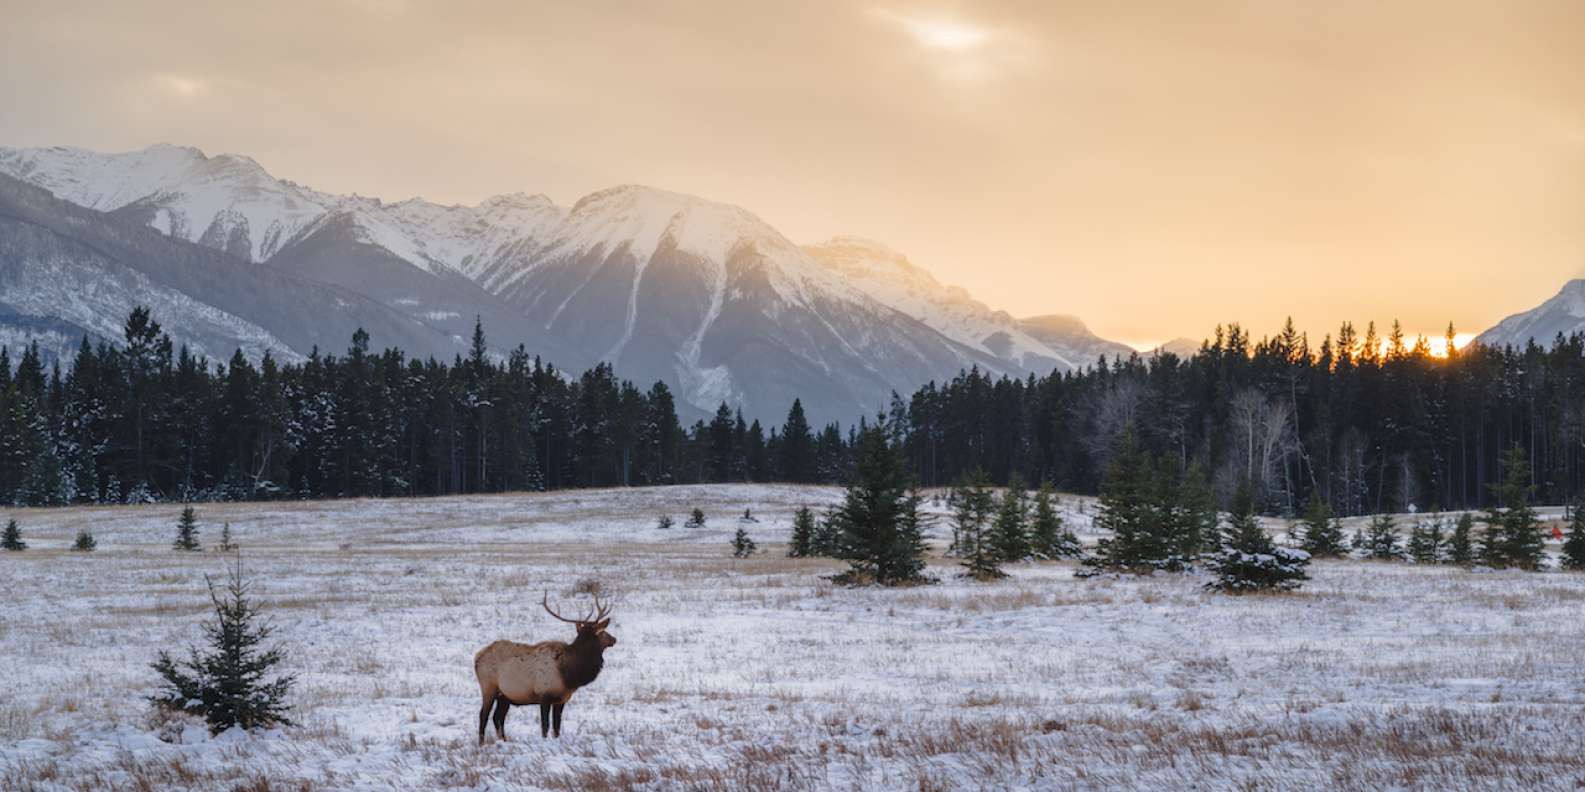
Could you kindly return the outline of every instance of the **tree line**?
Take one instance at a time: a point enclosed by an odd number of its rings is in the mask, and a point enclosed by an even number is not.
[[[1551,347],[1497,348],[1475,345],[1437,357],[1423,340],[1408,345],[1396,325],[1385,338],[1347,325],[1315,346],[1289,323],[1276,337],[1254,341],[1238,324],[1222,328],[1194,354],[1105,359],[1078,371],[1015,379],[972,369],[891,400],[890,410],[847,426],[812,427],[796,400],[780,426],[767,427],[723,403],[711,418],[682,424],[672,392],[662,381],[643,389],[601,364],[574,377],[518,347],[496,355],[477,325],[468,354],[446,361],[411,359],[395,348],[375,353],[361,330],[341,355],[314,351],[302,362],[250,361],[239,352],[216,364],[175,346],[146,309],[128,316],[120,343],[82,341],[71,367],[45,369],[37,347],[0,351],[0,503],[33,504],[431,495],[607,486],[746,481],[845,483],[865,429],[877,428],[898,451],[911,485],[928,488],[950,485],[978,470],[996,487],[1018,479],[1079,493],[1096,493],[1126,438],[1151,465],[1202,488],[1212,508],[1228,505],[1242,483],[1261,513],[1298,515],[1316,498],[1337,515],[1406,510],[1480,508],[1492,504],[1490,485],[1504,476],[1503,452],[1521,447],[1538,500],[1561,503],[1585,493],[1585,336],[1559,337]]]

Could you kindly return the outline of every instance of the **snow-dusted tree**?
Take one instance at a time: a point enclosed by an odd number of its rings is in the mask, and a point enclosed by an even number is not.
[[[27,545],[22,538],[21,531],[15,519],[9,519],[3,533],[0,537],[0,550],[11,551],[21,551],[26,549]]]
[[[840,530],[837,540],[837,557],[849,562],[849,571],[834,578],[838,583],[900,585],[926,582],[924,554],[922,496],[909,488],[905,466],[900,451],[890,446],[883,426],[875,425],[861,429],[854,442],[853,467],[842,505],[835,513],[835,524]]]
[[[999,566],[1000,561],[989,525],[995,505],[984,471],[975,470],[965,475],[953,490],[954,511],[952,524],[954,549],[962,559],[961,563],[966,569],[965,575],[980,580],[987,580],[1005,577]]]
[[[72,551],[89,552],[96,550],[97,542],[93,535],[85,529],[81,529],[76,536],[72,547]]]
[[[223,587],[206,578],[216,621],[203,626],[207,649],[190,648],[188,660],[178,661],[162,650],[153,666],[162,679],[162,691],[151,700],[158,705],[203,717],[214,734],[234,726],[250,729],[291,723],[285,699],[296,678],[289,674],[269,678],[285,657],[280,647],[264,648],[273,631],[267,620],[262,619],[248,595],[239,560],[231,569]]]
[[[817,527],[814,515],[807,506],[800,506],[794,514],[792,534],[788,552],[788,557],[808,557],[815,554],[815,550]]]
[[[1368,558],[1379,560],[1400,560],[1404,557],[1399,534],[1392,516],[1388,514],[1378,514],[1371,518],[1365,540],[1365,553]]]
[[[1031,527],[1031,541],[1036,557],[1051,560],[1082,555],[1082,547],[1077,537],[1064,524],[1055,507],[1055,496],[1052,486],[1048,483],[1041,486],[1034,497]]]
[[[1489,509],[1485,517],[1486,527],[1480,559],[1489,566],[1500,568],[1511,566],[1529,570],[1540,569],[1544,556],[1544,538],[1540,522],[1529,501],[1535,489],[1530,480],[1530,467],[1523,447],[1514,444],[1504,456],[1504,479],[1491,487],[1499,505]]]
[[[1313,493],[1308,508],[1302,521],[1301,547],[1313,557],[1340,557],[1346,554],[1345,539],[1340,523],[1333,517],[1324,499],[1317,493]]]
[[[1095,521],[1096,527],[1110,533],[1098,541],[1094,555],[1084,560],[1087,575],[1103,571],[1150,572],[1156,570],[1182,570],[1186,560],[1179,554],[1184,524],[1176,507],[1176,494],[1165,474],[1158,471],[1144,452],[1140,450],[1129,432],[1115,453],[1101,486],[1100,509]]]
[[[674,523],[673,518],[669,515],[663,515],[658,516],[656,528],[660,530],[667,530],[673,527]]]
[[[692,529],[698,529],[703,528],[706,524],[706,517],[702,509],[694,508],[689,518],[684,527]]]
[[[1575,504],[1572,510],[1572,520],[1561,548],[1561,561],[1563,568],[1576,571],[1585,570],[1585,501]]]
[[[222,529],[218,551],[225,553],[235,552],[239,548],[233,541],[229,522],[225,522]]]
[[[732,541],[733,554],[735,558],[746,558],[754,554],[757,550],[757,545],[748,535],[745,528],[739,526]]]
[[[1466,566],[1474,562],[1477,556],[1473,527],[1474,521],[1472,515],[1466,512],[1459,517],[1446,543],[1446,558],[1449,563]]]
[[[1015,472],[999,499],[990,534],[991,545],[996,556],[1002,562],[1022,561],[1028,558],[1031,552],[1028,534],[1028,505],[1024,482]]]
[[[202,549],[199,541],[195,513],[193,507],[188,506],[183,509],[177,528],[177,535],[172,545],[173,549],[184,551],[198,551]]]
[[[1410,559],[1421,564],[1434,564],[1440,561],[1445,542],[1445,538],[1440,521],[1427,518],[1417,521],[1411,531],[1406,551]]]
[[[1210,558],[1209,567],[1217,578],[1206,586],[1211,590],[1233,593],[1292,590],[1298,588],[1308,577],[1306,570],[1310,561],[1309,554],[1302,550],[1275,546],[1254,515],[1253,499],[1247,484],[1240,486],[1234,498],[1224,547]]]

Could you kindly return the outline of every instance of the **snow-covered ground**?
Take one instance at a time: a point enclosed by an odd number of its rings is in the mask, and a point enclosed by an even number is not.
[[[1070,563],[1017,565],[1008,580],[984,585],[956,579],[950,560],[935,562],[941,585],[897,590],[835,588],[822,579],[836,563],[782,558],[793,507],[836,503],[837,490],[784,486],[724,486],[419,500],[199,506],[203,542],[213,546],[226,520],[244,549],[244,564],[300,679],[292,698],[301,725],[268,733],[209,736],[199,727],[154,717],[148,704],[156,652],[193,642],[206,615],[203,575],[223,572],[223,556],[169,551],[179,506],[14,510],[31,549],[0,556],[0,789],[962,789],[1361,789],[1576,788],[1585,781],[1585,618],[1585,575],[1507,573],[1345,561],[1316,563],[1312,582],[1296,595],[1233,597],[1204,593],[1196,576],[1077,580]],[[571,638],[538,607],[542,589],[573,606],[572,588],[588,578],[619,594],[605,673],[571,700],[561,741],[540,740],[534,710],[513,710],[506,743],[475,744],[478,696],[470,658],[491,639]],[[734,561],[727,543],[747,506],[759,521],[743,524],[766,553]],[[80,527],[96,533],[101,549],[88,555],[64,550]],[[1063,498],[1068,519],[1085,528],[1094,504]],[[681,527],[695,504],[710,516],[702,531]],[[668,532],[653,525],[663,512],[678,523]]]

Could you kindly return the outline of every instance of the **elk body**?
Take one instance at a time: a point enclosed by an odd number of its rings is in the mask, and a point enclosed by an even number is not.
[[[576,635],[572,643],[551,640],[528,645],[500,639],[475,654],[475,670],[483,700],[479,717],[479,740],[482,745],[493,706],[493,721],[498,739],[505,740],[504,723],[511,707],[538,704],[540,708],[542,736],[560,735],[563,708],[576,690],[594,681],[603,668],[603,652],[617,642],[606,630],[609,624],[609,609],[596,595],[594,611],[578,619],[566,619],[548,604],[548,591],[541,604],[555,619],[575,625]]]

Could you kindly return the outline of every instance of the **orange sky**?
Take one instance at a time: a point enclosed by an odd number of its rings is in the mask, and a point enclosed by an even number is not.
[[[745,205],[800,242],[849,232],[885,241],[944,279],[1016,314],[1077,313],[1102,335],[1136,343],[1207,334],[1218,321],[1239,320],[1263,334],[1290,314],[1316,337],[1344,321],[1401,319],[1407,331],[1440,335],[1448,321],[1474,331],[1547,298],[1585,265],[1585,2],[1413,0],[913,3],[741,2],[526,3],[387,0],[216,4],[9,2],[0,29],[0,145],[72,144],[117,151],[163,140],[252,155],[276,174],[331,191],[464,202],[507,191],[543,192],[562,202],[616,183],[641,182]]]

